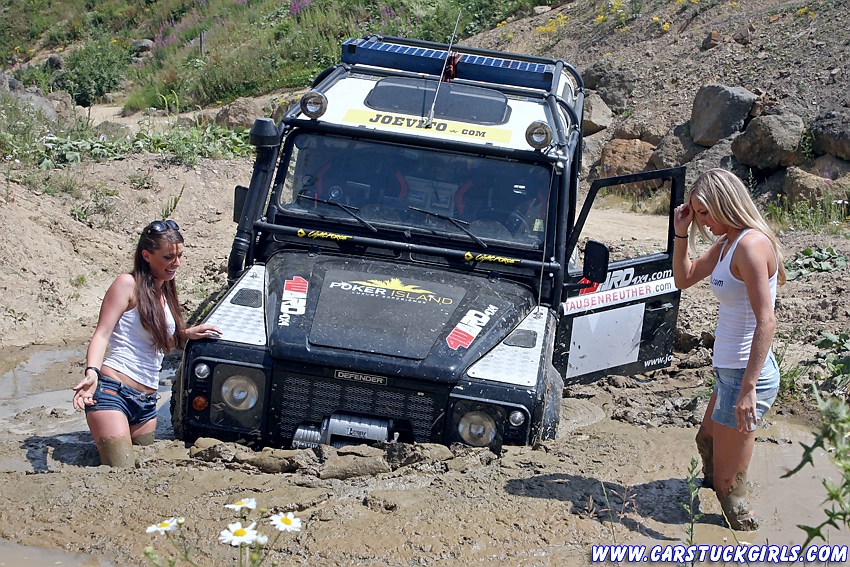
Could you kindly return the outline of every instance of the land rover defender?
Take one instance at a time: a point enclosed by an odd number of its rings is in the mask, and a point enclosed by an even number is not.
[[[669,194],[669,210],[683,200],[684,173],[681,168],[597,180],[580,195],[584,85],[576,68],[561,60],[382,36],[369,36],[345,41],[340,63],[320,73],[307,93],[280,120],[258,119],[249,133],[257,153],[249,186],[235,188],[234,222],[238,223],[228,264],[229,287],[205,318],[223,330],[219,338],[189,341],[173,386],[172,419],[176,437],[190,441],[202,435],[263,447],[293,448],[394,441],[490,446],[533,444],[557,435],[565,383],[591,380],[607,374],[637,375],[670,364],[680,294],[672,280],[672,215],[656,240],[656,248],[619,258],[609,256],[612,244],[627,251],[613,227],[601,229],[602,239],[580,238],[599,194],[612,185],[654,183]]]

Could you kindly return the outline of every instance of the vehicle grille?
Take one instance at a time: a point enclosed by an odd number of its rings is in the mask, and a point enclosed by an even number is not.
[[[441,442],[442,416],[449,395],[381,386],[373,386],[319,377],[309,377],[285,374],[274,381],[273,403],[280,413],[278,434],[287,442],[291,441],[297,427],[303,422],[321,423],[322,419],[337,411],[373,416],[408,422],[416,442]]]

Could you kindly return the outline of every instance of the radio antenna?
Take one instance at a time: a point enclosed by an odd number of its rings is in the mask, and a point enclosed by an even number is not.
[[[451,52],[453,44],[455,40],[461,14],[461,10],[459,7],[457,17],[453,32],[451,37],[443,67],[441,74],[441,79],[436,87],[433,101],[424,125],[427,129],[432,126],[436,102],[442,81],[442,77],[445,77],[445,70],[452,52]]]

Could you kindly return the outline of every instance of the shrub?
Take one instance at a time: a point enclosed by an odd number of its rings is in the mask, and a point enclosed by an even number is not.
[[[106,93],[118,87],[122,76],[129,65],[131,57],[129,47],[126,43],[107,39],[102,35],[100,38],[90,40],[70,54],[65,61],[65,69],[60,70],[52,77],[52,85],[54,89],[64,90],[70,93],[78,105],[89,107]]]

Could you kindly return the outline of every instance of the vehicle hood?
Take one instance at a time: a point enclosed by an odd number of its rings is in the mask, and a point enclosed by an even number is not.
[[[456,378],[460,372],[503,339],[534,306],[531,290],[519,284],[477,273],[467,273],[374,259],[347,259],[296,252],[280,252],[268,261],[266,274],[268,344],[273,357],[335,366],[353,370],[406,373],[437,379]]]

